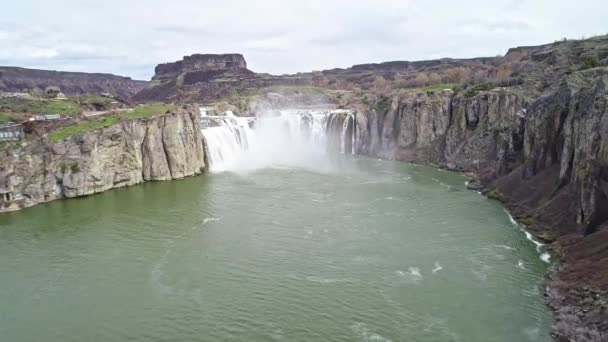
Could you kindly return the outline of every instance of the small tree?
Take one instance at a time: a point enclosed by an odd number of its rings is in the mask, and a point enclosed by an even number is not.
[[[429,79],[429,83],[430,85],[437,84],[441,83],[441,78],[437,73],[431,72],[428,77]]]
[[[414,85],[417,87],[420,87],[425,86],[429,84],[429,78],[426,73],[422,72],[417,74],[414,81]]]
[[[50,98],[56,98],[57,96],[60,92],[60,88],[55,86],[47,86],[44,91],[45,97]]]
[[[373,82],[373,87],[376,93],[383,93],[386,89],[386,80],[383,76],[379,75],[377,76],[376,76]]]

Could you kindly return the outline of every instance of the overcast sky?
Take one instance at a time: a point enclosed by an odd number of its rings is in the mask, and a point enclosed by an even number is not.
[[[8,65],[72,71],[107,72],[149,80],[157,63],[174,61],[192,53],[244,53],[251,70],[277,74],[345,67],[355,64],[396,60],[415,60],[445,57],[470,57],[503,55],[509,47],[547,43],[564,37],[573,38],[608,33],[608,0],[496,0],[492,1],[452,0],[216,0],[58,0],[50,1],[21,0],[3,2],[0,20],[0,65]]]

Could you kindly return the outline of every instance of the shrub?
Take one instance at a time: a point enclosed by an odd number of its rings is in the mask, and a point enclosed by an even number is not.
[[[601,65],[600,64],[597,56],[585,56],[582,61],[582,64],[579,70],[584,70],[597,67]]]
[[[374,107],[374,110],[375,108],[377,112],[386,112],[389,110],[391,103],[390,98],[386,96],[381,96],[379,101],[378,101]]]
[[[72,173],[78,173],[80,172],[80,168],[78,163],[76,162],[74,162],[71,166],[70,168]]]
[[[494,83],[490,82],[486,82],[488,83],[484,83],[473,86],[466,90],[465,94],[464,92],[465,97],[471,97],[475,96],[481,91],[486,91],[494,89],[496,87]]]

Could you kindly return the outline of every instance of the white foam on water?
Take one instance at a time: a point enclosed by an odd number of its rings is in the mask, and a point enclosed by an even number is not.
[[[519,227],[519,223],[518,223],[507,209],[503,209],[506,214],[507,214],[510,221],[513,225]]]
[[[510,246],[506,245],[495,245],[496,248],[499,248],[507,250],[514,250],[514,248]]]
[[[420,272],[419,268],[415,267],[410,267],[409,270],[409,274],[416,278],[422,279],[422,276]]]
[[[368,342],[391,342],[391,340],[371,331],[364,322],[359,322],[354,324],[350,327],[357,339],[357,341]]]
[[[527,240],[531,241],[535,246],[536,251],[540,254],[540,258],[543,262],[550,263],[550,260],[551,256],[548,252],[544,251],[543,253],[543,250],[544,244],[536,240],[533,235],[524,229],[512,216],[506,209],[503,209],[508,216],[511,223],[516,226],[521,228],[525,235]]]
[[[521,260],[519,260],[517,266],[520,269],[524,270],[526,269],[524,265],[524,262]]]
[[[547,252],[545,252],[541,254],[540,259],[546,263],[550,263],[551,255]]]
[[[436,261],[434,266],[435,266],[432,271],[433,275],[434,274],[442,270],[444,268],[439,264],[440,263]]]
[[[540,252],[542,247],[545,245],[541,243],[534,239],[533,235],[525,230],[523,230],[527,239],[535,244],[537,252]]]
[[[220,219],[221,218],[209,217],[204,219],[203,218],[202,225],[206,225],[207,223],[212,222],[219,221]]]
[[[307,276],[305,279],[310,282],[320,283],[321,284],[342,283],[353,283],[358,281],[357,279],[347,278],[326,278],[314,276]]]

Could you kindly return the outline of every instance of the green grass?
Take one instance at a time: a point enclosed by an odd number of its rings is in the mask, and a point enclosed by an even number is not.
[[[161,103],[154,103],[150,104],[139,106],[132,111],[113,115],[91,120],[84,120],[80,122],[62,127],[49,134],[49,141],[52,143],[74,136],[82,135],[82,134],[111,126],[117,123],[122,119],[129,119],[148,118],[174,111],[178,108],[173,105]]]
[[[427,92],[425,93],[434,92],[440,92],[446,89],[448,89],[452,90],[457,87],[457,84],[451,83],[443,83],[441,84],[437,84],[424,87],[412,88],[403,88],[402,91],[409,92],[417,92],[422,93]]]
[[[9,113],[0,112],[0,125],[3,124],[5,124],[11,121],[12,121],[12,119]]]
[[[379,113],[387,113],[390,108],[391,104],[391,100],[389,97],[385,96],[381,96],[381,97],[377,103],[375,104],[374,109]]]
[[[492,90],[492,89],[496,88],[495,84],[488,82],[489,83],[484,83],[476,85],[467,89],[464,94],[464,96],[468,98],[476,96],[479,92],[484,91]]]
[[[73,136],[79,135],[99,129],[111,126],[119,122],[120,117],[114,116],[108,116],[95,120],[88,120],[84,121],[74,124],[63,127],[53,132],[49,136],[49,141],[53,143],[67,138]]]
[[[7,112],[20,113],[43,114],[77,115],[81,113],[80,105],[70,100],[36,100],[13,98],[4,98],[0,100],[0,110]]]
[[[164,114],[166,113],[175,111],[178,108],[175,106],[170,104],[158,103],[153,103],[151,104],[143,105],[136,107],[133,111],[125,112],[123,116],[128,119],[132,119],[152,117],[158,115]]]
[[[110,98],[98,95],[92,94],[85,94],[87,95],[82,95],[77,98],[78,102],[82,105],[91,105],[96,107],[105,108],[109,106],[114,100]]]

